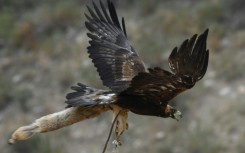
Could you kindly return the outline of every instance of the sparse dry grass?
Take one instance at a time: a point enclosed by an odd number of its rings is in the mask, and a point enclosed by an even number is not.
[[[184,118],[178,123],[173,120],[139,116],[130,114],[129,130],[123,135],[123,145],[120,149],[121,152],[167,152],[180,153],[201,152],[205,153],[232,152],[237,153],[245,151],[244,143],[245,139],[245,132],[242,126],[245,114],[245,105],[244,101],[245,89],[244,79],[245,37],[244,29],[240,28],[243,22],[237,18],[241,6],[234,2],[218,0],[198,1],[152,1],[144,0],[142,1],[117,1],[120,16],[125,16],[127,29],[130,40],[146,63],[153,66],[158,65],[167,69],[167,59],[171,49],[181,44],[183,40],[190,37],[195,33],[201,33],[205,28],[210,27],[210,34],[208,40],[208,48],[210,48],[210,61],[207,75],[191,90],[173,100],[174,105],[184,113]],[[0,149],[3,153],[34,152],[53,152],[57,153],[72,152],[96,152],[101,151],[106,138],[110,122],[110,112],[101,117],[52,133],[36,136],[30,140],[11,147],[5,143],[13,130],[23,124],[28,123],[41,116],[64,108],[64,95],[69,91],[69,87],[77,82],[82,82],[95,87],[103,88],[95,69],[86,54],[87,39],[84,21],[85,1],[81,2],[77,0],[67,1],[62,0],[56,1],[45,1],[34,3],[29,0],[21,1],[10,0],[0,2],[0,41],[5,43],[2,48],[0,43],[0,124],[0,136]],[[90,0],[85,3],[90,5]]]

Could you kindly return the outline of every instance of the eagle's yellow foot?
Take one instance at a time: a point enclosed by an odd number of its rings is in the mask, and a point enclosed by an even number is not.
[[[120,137],[123,133],[124,131],[128,129],[128,125],[127,121],[128,115],[128,110],[124,109],[122,109],[122,108],[118,106],[114,106],[113,109],[113,121],[119,112],[119,115],[118,116],[115,125],[116,123],[115,132],[115,140],[113,142],[116,146],[120,146],[122,144],[120,138]]]
[[[120,146],[122,145],[121,140],[121,135],[122,135],[124,131],[128,129],[128,127],[127,118],[125,121],[125,118],[121,116],[119,116],[117,122],[116,121],[115,136],[116,138],[112,143],[116,145],[116,146]]]
[[[121,146],[122,144],[119,137],[119,140],[118,138],[114,140],[113,140],[112,144],[114,144],[117,148],[117,146]]]

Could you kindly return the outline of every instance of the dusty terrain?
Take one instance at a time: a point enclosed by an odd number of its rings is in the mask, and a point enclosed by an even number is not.
[[[149,67],[158,66],[168,69],[167,59],[172,49],[194,34],[203,32],[206,28],[210,29],[208,44],[210,51],[210,60],[207,75],[192,89],[175,98],[172,102],[177,108],[183,112],[184,118],[179,122],[169,119],[134,115],[132,112],[129,116],[129,129],[123,136],[123,144],[119,152],[128,153],[135,152],[148,153],[152,152],[159,153],[165,152],[178,153],[238,153],[245,152],[245,130],[244,126],[245,108],[245,23],[244,16],[245,5],[243,0],[212,0],[202,1],[188,0],[184,1],[178,0],[171,1],[149,0],[138,1],[134,0],[117,1],[116,6],[120,17],[125,16],[127,30],[130,41]],[[0,149],[2,153],[84,153],[101,152],[107,137],[111,123],[112,114],[109,112],[97,118],[85,121],[69,127],[50,133],[36,135],[28,141],[18,143],[12,146],[7,145],[7,141],[13,131],[18,127],[29,123],[42,116],[65,108],[65,94],[70,91],[69,87],[78,82],[82,82],[93,87],[104,88],[86,52],[88,44],[87,31],[84,26],[86,5],[92,5],[89,0],[79,0],[37,1],[25,0],[21,1],[11,0],[2,0],[0,4]],[[109,144],[108,153],[112,150],[113,145]]]

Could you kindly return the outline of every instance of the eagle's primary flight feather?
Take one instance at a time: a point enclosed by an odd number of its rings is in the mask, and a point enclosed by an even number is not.
[[[171,72],[162,69],[158,67],[146,69],[143,62],[136,51],[128,40],[127,35],[124,18],[122,18],[122,22],[120,23],[113,3],[108,0],[108,11],[100,0],[100,9],[93,1],[93,9],[87,6],[89,14],[85,14],[87,21],[84,23],[89,31],[87,35],[90,39],[88,49],[89,56],[94,64],[104,85],[110,88],[109,90],[102,90],[93,88],[80,83],[70,88],[74,91],[67,94],[67,108],[63,111],[48,115],[36,120],[35,122],[29,125],[21,127],[16,130],[9,141],[11,143],[21,140],[27,139],[36,133],[46,132],[58,129],[89,118],[97,116],[106,111],[112,110],[114,117],[120,112],[119,116],[117,119],[115,132],[118,143],[120,143],[120,136],[128,127],[127,119],[129,111],[142,115],[147,115],[167,118],[168,117],[178,120],[181,116],[181,112],[175,109],[167,102],[182,92],[193,87],[205,74],[208,66],[209,52],[206,47],[208,32],[206,29],[203,34],[193,36],[189,39],[185,40],[179,48],[175,47],[169,57],[169,65]]]

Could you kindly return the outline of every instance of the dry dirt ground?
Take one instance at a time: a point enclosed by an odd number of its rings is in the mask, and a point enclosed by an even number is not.
[[[245,6],[243,0],[211,0],[203,1],[187,0],[183,2],[179,0],[169,1],[152,0],[132,1],[127,0],[121,1],[117,0],[116,5],[119,16],[126,17],[126,26],[130,40],[149,67],[158,66],[168,69],[167,58],[173,48],[180,45],[182,41],[196,33],[200,33],[209,28],[208,48],[210,49],[210,60],[207,74],[195,87],[179,96],[171,102],[176,107],[183,112],[184,117],[178,122],[171,119],[166,119],[136,115],[131,113],[129,117],[129,130],[123,134],[123,146],[119,148],[120,152],[127,153],[135,152],[148,153],[153,152],[160,153],[164,152],[179,153],[238,153],[245,152],[245,130],[244,126],[245,108],[245,24],[244,20]],[[67,1],[63,0],[55,1],[38,1],[24,0],[20,2],[13,0],[5,0],[0,2],[0,149],[2,153],[82,153],[101,152],[109,132],[111,124],[112,113],[108,112],[97,118],[85,121],[60,130],[49,133],[36,135],[28,141],[18,143],[12,146],[7,145],[7,141],[13,131],[18,127],[30,123],[41,116],[65,109],[65,94],[69,92],[69,87],[77,82],[81,82],[94,87],[103,88],[96,71],[86,53],[86,46],[88,46],[87,31],[84,26],[85,18],[83,14],[86,10],[85,4],[91,5],[90,0],[82,1],[75,0]],[[109,144],[108,153],[113,149],[113,145]]]

